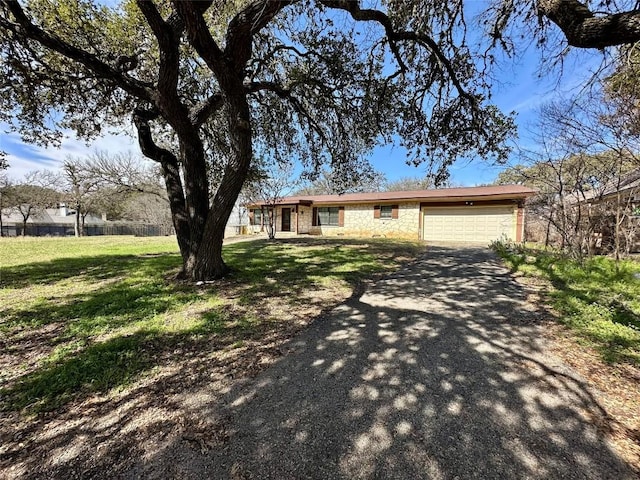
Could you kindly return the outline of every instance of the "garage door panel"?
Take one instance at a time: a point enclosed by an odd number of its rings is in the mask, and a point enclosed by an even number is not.
[[[423,224],[423,238],[428,241],[456,241],[488,243],[503,236],[512,237],[514,230],[514,216],[512,207],[474,207],[460,208],[436,207],[430,208],[426,207],[424,211]]]

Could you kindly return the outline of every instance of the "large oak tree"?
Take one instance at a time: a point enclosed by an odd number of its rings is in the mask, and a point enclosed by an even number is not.
[[[221,251],[224,228],[257,151],[278,160],[298,156],[312,171],[326,161],[342,173],[358,168],[366,155],[377,143],[398,140],[409,149],[411,160],[436,162],[443,169],[461,154],[505,158],[504,140],[512,131],[513,123],[487,102],[489,84],[476,68],[477,61],[467,40],[463,0],[402,1],[390,0],[381,3],[380,10],[365,8],[360,1],[332,0],[125,1],[116,9],[81,0],[0,1],[0,119],[18,129],[26,141],[54,143],[64,127],[90,140],[106,126],[135,125],[142,153],[160,165],[166,186],[186,277],[197,280],[221,277],[227,272]],[[538,2],[539,12],[560,26],[572,45],[596,48],[639,40],[637,11],[595,15],[576,0],[547,0]],[[491,5],[494,42],[504,44],[504,33],[515,14],[528,15],[534,2],[500,0]]]

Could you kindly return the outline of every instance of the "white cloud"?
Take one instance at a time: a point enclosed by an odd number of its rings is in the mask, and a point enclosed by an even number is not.
[[[0,137],[0,148],[6,152],[9,165],[7,173],[10,179],[16,181],[21,179],[28,171],[46,169],[55,171],[59,169],[62,161],[68,156],[81,157],[88,156],[97,151],[105,151],[112,154],[131,152],[135,155],[141,156],[137,141],[133,138],[124,134],[106,134],[87,144],[85,141],[77,139],[72,131],[64,131],[65,136],[59,148],[53,147],[45,147],[23,143],[17,133],[2,133]],[[7,125],[0,125],[0,130],[5,130]]]

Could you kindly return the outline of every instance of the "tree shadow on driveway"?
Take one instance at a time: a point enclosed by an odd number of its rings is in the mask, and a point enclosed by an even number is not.
[[[545,352],[540,328],[535,322],[536,312],[526,303],[526,294],[509,276],[490,251],[479,249],[429,248],[428,253],[406,268],[377,282],[364,292],[360,291],[286,346],[290,353],[255,378],[245,380],[230,391],[216,409],[222,409],[229,437],[224,445],[180,463],[178,450],[160,452],[138,471],[164,466],[165,475],[185,478],[206,471],[210,478],[330,479],[567,478],[619,479],[636,478],[627,465],[611,450],[593,423],[603,412],[585,385]]]

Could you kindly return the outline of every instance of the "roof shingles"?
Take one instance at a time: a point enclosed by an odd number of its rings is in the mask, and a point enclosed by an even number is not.
[[[520,185],[500,185],[496,186],[468,187],[425,190],[402,191],[359,193],[350,193],[338,195],[286,196],[277,203],[282,205],[306,203],[321,204],[329,204],[362,203],[396,201],[420,201],[427,202],[432,201],[473,199],[478,200],[503,199],[518,199],[525,198],[536,193],[536,191],[528,187]]]

